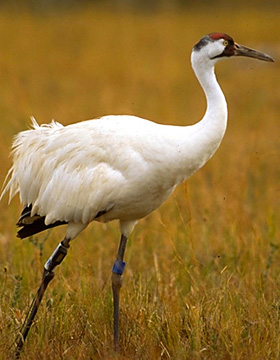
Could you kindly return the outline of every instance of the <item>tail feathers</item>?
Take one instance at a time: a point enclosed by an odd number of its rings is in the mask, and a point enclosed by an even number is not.
[[[45,216],[41,216],[37,215],[31,216],[32,205],[29,205],[24,208],[19,219],[17,223],[17,226],[22,228],[17,232],[17,237],[23,239],[36,234],[45,230],[58,226],[65,224],[67,224],[67,222],[63,221],[57,221],[54,223],[47,225],[45,223]]]
[[[20,237],[18,238],[23,239],[31,236],[48,229],[58,226],[63,225],[68,223],[63,221],[58,221],[52,224],[46,225],[44,224],[45,217],[40,217],[31,224],[22,225],[22,227],[17,233],[17,237]]]

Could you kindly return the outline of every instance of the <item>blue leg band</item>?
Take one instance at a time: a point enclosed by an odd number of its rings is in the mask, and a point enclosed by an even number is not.
[[[112,272],[117,274],[122,275],[125,268],[126,263],[120,260],[115,260],[112,270]]]

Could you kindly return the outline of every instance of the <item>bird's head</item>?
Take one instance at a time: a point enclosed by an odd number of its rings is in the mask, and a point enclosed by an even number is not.
[[[222,33],[212,33],[205,36],[193,47],[192,56],[192,62],[194,61],[215,64],[217,61],[234,56],[242,56],[249,57],[265,61],[273,62],[274,60],[268,55],[264,53],[254,50],[242,45],[237,44],[229,35]]]

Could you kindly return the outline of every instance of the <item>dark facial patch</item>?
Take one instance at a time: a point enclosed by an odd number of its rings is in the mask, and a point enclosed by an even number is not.
[[[232,42],[229,42],[224,51],[220,56],[224,56],[229,57],[235,55],[235,46],[234,42],[230,43]]]
[[[228,36],[227,38],[221,38],[224,39],[226,42],[227,40],[227,45],[224,50],[221,54],[214,57],[213,59],[223,57],[230,57],[234,55],[235,55],[235,47],[237,46],[232,38]]]

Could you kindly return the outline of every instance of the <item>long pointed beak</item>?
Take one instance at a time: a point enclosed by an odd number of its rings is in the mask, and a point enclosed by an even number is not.
[[[256,50],[249,48],[245,46],[241,45],[235,43],[235,56],[242,56],[249,57],[261,60],[270,62],[274,62],[274,59],[268,55],[264,53],[262,53]]]

